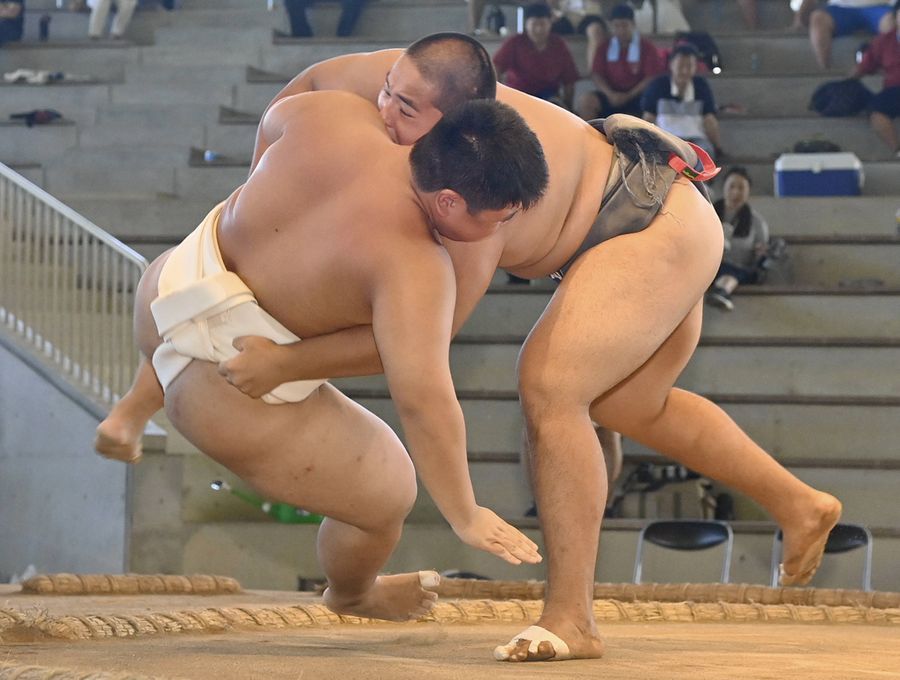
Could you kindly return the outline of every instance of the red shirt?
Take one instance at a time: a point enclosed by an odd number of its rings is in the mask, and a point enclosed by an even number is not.
[[[547,46],[540,52],[526,34],[518,34],[506,40],[492,58],[498,73],[505,74],[505,81],[508,86],[532,95],[545,95],[558,93],[560,86],[573,84],[579,76],[574,60],[564,40],[556,34],[549,34]]]
[[[875,73],[880,69],[884,71],[884,88],[896,87],[900,86],[900,33],[894,31],[878,35],[870,44],[864,55],[863,59],[857,69],[859,75]]]
[[[614,91],[626,93],[647,77],[661,74],[665,69],[665,65],[655,45],[648,39],[640,37],[640,58],[638,63],[629,63],[627,59],[629,44],[622,45],[619,52],[619,59],[613,62],[607,61],[607,54],[609,47],[609,40],[603,42],[599,47],[596,52],[592,67],[592,72],[601,76]]]

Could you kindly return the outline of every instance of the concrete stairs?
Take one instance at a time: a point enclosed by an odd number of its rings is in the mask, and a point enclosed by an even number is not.
[[[711,81],[719,103],[741,105],[746,113],[722,116],[723,140],[730,156],[748,166],[754,181],[753,206],[766,217],[774,234],[788,239],[790,257],[764,286],[741,288],[732,315],[707,310],[701,346],[679,383],[714,399],[771,453],[801,477],[837,493],[845,502],[847,519],[868,522],[876,531],[875,587],[900,590],[895,568],[900,550],[893,490],[900,478],[900,385],[894,370],[900,354],[900,251],[895,213],[900,204],[900,166],[887,160],[863,118],[833,120],[811,117],[806,107],[814,87],[846,70],[859,41],[851,37],[834,42],[836,71],[822,74],[815,67],[806,37],[781,32],[791,19],[783,0],[760,0],[763,31],[742,35],[735,3],[718,0],[684,0],[686,14],[696,27],[712,31],[721,47],[725,72]],[[29,0],[26,41],[33,41],[37,17],[48,9],[52,16],[50,43],[29,42],[0,51],[0,71],[36,67],[90,76],[91,81],[40,86],[0,84],[0,117],[36,108],[54,108],[65,114],[64,122],[39,128],[0,126],[0,161],[12,161],[23,173],[150,258],[182,239],[213,205],[246,179],[258,115],[289,78],[310,63],[345,53],[401,46],[434,30],[464,30],[466,8],[459,0],[375,0],[367,5],[354,39],[329,38],[339,10],[333,3],[317,4],[309,14],[320,38],[299,41],[273,33],[287,26],[282,7],[267,12],[264,0],[186,0],[177,12],[138,12],[126,42],[85,40],[87,16],[56,12],[54,0]],[[150,451],[134,476],[132,569],[140,571],[213,571],[238,575],[247,587],[295,588],[297,576],[317,577],[313,527],[279,525],[233,497],[211,492],[209,482],[220,477],[242,484],[172,431],[164,453]],[[517,349],[554,290],[549,283],[510,287],[499,277],[452,348],[453,369],[468,425],[475,493],[538,539],[536,523],[520,516],[532,502],[517,458],[522,430],[513,370]],[[771,196],[773,159],[800,139],[833,137],[865,160],[866,184],[862,198],[778,198]],[[422,567],[468,569],[500,578],[543,578],[543,567],[515,569],[460,545],[423,492],[390,570]],[[605,529],[597,579],[629,581],[636,533],[644,516],[696,515],[695,488],[688,483],[624,503],[627,519],[611,520]],[[772,526],[756,521],[738,526],[735,580],[766,581]],[[337,381],[341,387],[394,426],[398,425],[382,379]],[[625,442],[628,466],[661,458],[633,442]],[[738,497],[739,517],[758,521],[764,517],[751,502]],[[585,71],[583,39],[571,38],[571,49]],[[225,156],[211,163],[200,160],[206,148]],[[499,48],[499,39],[484,40],[491,52]],[[658,44],[671,45],[671,36],[657,36]]]

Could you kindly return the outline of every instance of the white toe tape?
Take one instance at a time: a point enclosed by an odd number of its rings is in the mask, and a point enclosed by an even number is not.
[[[537,654],[540,642],[550,642],[555,652],[555,656],[550,660],[565,660],[571,658],[571,654],[567,644],[560,638],[553,633],[539,626],[533,625],[512,638],[508,644],[496,647],[494,651],[494,658],[499,661],[507,661],[511,654],[516,648],[518,640],[525,639],[530,641],[528,648],[529,654]]]
[[[437,587],[440,583],[441,577],[436,571],[419,571],[418,575],[421,587],[430,588]]]

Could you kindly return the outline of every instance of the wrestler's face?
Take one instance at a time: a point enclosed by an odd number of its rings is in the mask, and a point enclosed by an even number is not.
[[[390,138],[396,143],[410,146],[432,129],[442,116],[442,112],[433,105],[437,94],[436,88],[423,78],[415,64],[404,55],[400,57],[388,73],[378,99],[377,104]]]
[[[748,180],[740,175],[736,174],[730,174],[725,182],[723,191],[726,205],[728,208],[733,210],[739,208],[748,201],[750,194],[750,184]]]
[[[443,237],[454,241],[469,242],[479,241],[492,235],[502,226],[514,218],[519,212],[519,206],[513,206],[497,210],[484,210],[474,213],[469,212],[465,200],[451,190],[441,190],[435,197],[435,209],[432,214],[435,229]]]

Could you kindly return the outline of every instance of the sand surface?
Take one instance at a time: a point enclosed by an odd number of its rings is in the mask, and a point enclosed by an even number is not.
[[[502,664],[491,660],[492,646],[508,640],[525,626],[517,623],[446,624],[433,623],[334,625],[276,630],[234,630],[205,633],[155,634],[132,638],[77,641],[11,639],[0,631],[0,678],[108,678],[139,677],[200,680],[424,679],[445,680],[520,680],[524,678],[602,678],[606,680],[671,680],[704,678],[750,680],[900,678],[900,626],[835,624],[739,623],[618,623],[601,625],[608,649],[604,659],[525,665]],[[0,609],[45,612],[48,616],[173,611],[211,607],[263,606],[317,603],[319,599],[296,593],[252,591],[241,595],[207,596],[25,596],[0,587]],[[40,670],[21,672],[28,665],[69,671],[56,676]]]

